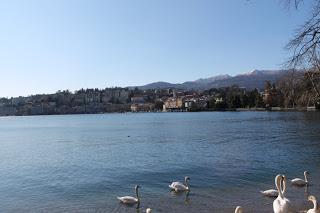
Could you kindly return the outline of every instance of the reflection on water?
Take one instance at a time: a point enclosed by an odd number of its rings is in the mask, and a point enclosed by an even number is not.
[[[233,212],[236,205],[242,205],[247,212],[271,212],[273,199],[261,196],[259,191],[274,188],[274,178],[276,174],[283,173],[290,179],[294,177],[303,177],[303,170],[309,170],[312,184],[308,189],[295,187],[288,184],[287,196],[292,202],[296,210],[304,210],[313,206],[306,199],[309,193],[320,198],[320,120],[320,113],[280,112],[214,112],[210,113],[152,113],[58,116],[14,117],[0,117],[0,212],[144,212],[149,207],[156,212]],[[133,195],[132,189],[135,184],[141,185],[141,204],[139,209],[119,204],[116,196]],[[191,191],[189,195],[172,193],[167,186],[174,180],[182,180],[186,176],[190,176]]]

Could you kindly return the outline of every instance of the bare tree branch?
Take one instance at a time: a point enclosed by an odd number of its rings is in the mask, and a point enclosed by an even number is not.
[[[320,43],[320,0],[314,0],[315,4],[313,10],[312,15],[300,28],[296,33],[291,41],[285,47],[287,50],[292,52],[292,57],[288,60],[287,64],[292,70],[301,69],[307,70],[305,77],[306,76],[310,80],[313,87],[315,94],[315,96],[318,100],[320,97],[320,92],[318,86],[317,76],[320,76],[320,68],[319,64],[320,58],[319,59]],[[292,3],[297,10],[299,6],[303,1],[302,0],[286,0],[287,4],[292,5]]]

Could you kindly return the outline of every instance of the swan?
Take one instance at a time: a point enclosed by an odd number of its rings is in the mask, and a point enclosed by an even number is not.
[[[295,178],[291,180],[291,183],[295,185],[300,186],[308,185],[309,181],[308,183],[307,175],[311,174],[307,171],[304,171],[304,178],[305,178],[304,180],[300,178]]]
[[[184,184],[180,182],[173,182],[169,185],[169,189],[170,188],[175,191],[177,192],[182,191],[189,191],[190,189],[188,182],[190,179],[190,178],[186,176],[185,178],[185,182]]]
[[[146,211],[146,213],[152,213],[152,209],[151,208],[147,208]]]
[[[286,177],[283,175],[277,175],[275,179],[275,184],[278,191],[278,197],[274,200],[273,205],[273,207],[274,213],[289,213],[290,211],[290,201],[284,196],[286,189]],[[283,184],[283,188],[282,190],[281,182],[281,180]]]
[[[117,197],[117,199],[121,202],[125,204],[131,204],[140,203],[140,198],[138,192],[138,188],[140,188],[140,186],[138,185],[135,186],[136,197],[129,196]]]
[[[260,194],[261,192],[264,196],[273,197],[277,197],[278,195],[278,191],[274,189],[268,189],[270,190],[260,191]]]
[[[270,197],[278,197],[279,193],[278,194],[278,190],[272,189],[267,189],[269,190],[261,191],[259,192],[265,196]],[[286,189],[285,188],[282,190],[282,194],[284,194]],[[282,181],[280,182],[283,182],[283,178]]]
[[[311,194],[308,198],[308,202],[309,201],[313,202],[314,207],[313,208],[308,210],[307,213],[320,213],[320,209],[318,209],[317,201],[315,197],[312,195]]]
[[[237,206],[235,210],[235,213],[243,213],[243,208],[241,206]]]
[[[278,195],[278,191],[274,189],[268,189],[270,190],[260,191],[260,194],[261,192],[264,196],[273,197],[277,197]],[[284,193],[283,189],[282,192],[283,193]]]

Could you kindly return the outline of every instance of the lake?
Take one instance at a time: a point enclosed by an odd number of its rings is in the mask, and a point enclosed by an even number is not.
[[[148,206],[156,212],[171,212],[178,213],[197,212],[233,212],[236,205],[244,206],[245,212],[272,212],[273,199],[261,196],[259,191],[274,188],[274,177],[278,174],[285,174],[287,178],[302,177],[305,169],[309,171],[312,184],[308,189],[294,187],[288,184],[287,196],[292,202],[296,211],[304,210],[313,206],[306,201],[306,196],[311,193],[320,199],[320,113],[314,112],[203,112],[199,113],[138,113],[16,117],[0,117],[0,212],[138,212],[143,213]],[[119,204],[116,196],[134,195],[134,184],[143,186],[140,190],[141,202],[140,209]],[[168,186],[173,180],[183,181],[185,175],[190,177],[191,192],[188,196],[184,193],[177,194],[170,192]]]

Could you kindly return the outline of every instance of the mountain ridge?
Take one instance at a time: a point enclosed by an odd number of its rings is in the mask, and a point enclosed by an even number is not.
[[[163,81],[155,82],[151,83],[141,86],[137,86],[138,88],[143,89],[184,89],[188,90],[192,89],[199,90],[203,90],[213,88],[217,88],[226,87],[234,85],[238,85],[240,87],[244,87],[248,89],[263,89],[264,87],[265,81],[270,81],[271,83],[275,83],[288,73],[288,70],[258,70],[256,69],[247,73],[240,74],[233,76],[226,74],[222,74],[206,78],[200,78],[193,81],[188,81],[181,83],[171,83]]]

